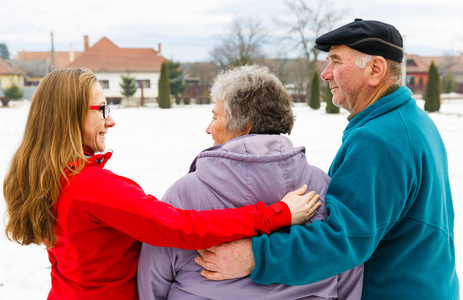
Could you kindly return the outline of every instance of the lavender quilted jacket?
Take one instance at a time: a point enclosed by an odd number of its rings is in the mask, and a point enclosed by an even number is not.
[[[182,209],[206,210],[238,207],[263,200],[268,206],[280,200],[288,192],[306,183],[310,189],[319,193],[322,204],[317,213],[309,222],[326,220],[327,212],[324,204],[329,178],[320,168],[309,165],[306,159],[304,147],[294,147],[287,137],[280,135],[252,135],[239,137],[202,151],[191,164],[190,173],[181,178],[169,188],[162,200]],[[141,251],[138,270],[138,292],[141,300],[150,299],[311,299],[360,299],[363,279],[363,265],[341,274],[310,285],[296,286],[287,286],[278,284],[260,285],[255,283],[248,277],[217,282],[205,279],[199,273],[201,267],[194,263],[194,258],[198,255],[196,251],[156,247],[144,243]],[[316,243],[306,247],[317,247]],[[318,270],[307,270],[307,272],[315,272]]]

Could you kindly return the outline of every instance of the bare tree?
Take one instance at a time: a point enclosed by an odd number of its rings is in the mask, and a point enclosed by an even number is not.
[[[281,57],[274,59],[267,59],[262,65],[268,66],[272,72],[276,75],[287,89],[291,95],[294,102],[304,102],[306,98],[305,96],[307,89],[307,85],[309,81],[308,74],[307,69],[308,71],[307,63],[304,58],[286,58],[282,55]]]
[[[298,0],[285,0],[285,4],[289,10],[289,14],[282,14],[286,19],[278,18],[276,22],[287,30],[288,36],[301,51],[301,57],[305,58],[308,68],[308,78],[310,78],[316,67],[316,63],[318,56],[318,51],[313,47],[315,43],[315,39],[322,34],[331,30],[342,15],[343,11],[335,11],[333,3],[329,0],[318,0],[314,1]]]
[[[214,61],[223,68],[231,66],[243,65],[257,62],[263,58],[262,48],[265,42],[266,31],[261,24],[260,19],[236,17],[231,24],[229,34],[224,37],[219,45],[215,46],[210,53],[213,60]]]
[[[220,71],[220,67],[213,62],[197,62],[192,64],[187,68],[185,68],[185,74],[190,77],[195,77],[199,79],[199,84],[209,86],[213,84],[214,79]]]
[[[311,78],[308,75],[307,70],[308,68],[306,59],[300,58],[297,59],[291,60],[288,66],[289,74],[288,78],[293,85],[294,85],[295,93],[299,95],[302,95],[306,89],[307,84]]]

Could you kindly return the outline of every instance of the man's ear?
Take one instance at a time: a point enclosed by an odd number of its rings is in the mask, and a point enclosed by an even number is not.
[[[387,72],[387,62],[383,57],[379,56],[376,56],[372,58],[372,59],[369,63],[371,70],[369,80],[370,85],[373,86],[378,86],[385,79]]]

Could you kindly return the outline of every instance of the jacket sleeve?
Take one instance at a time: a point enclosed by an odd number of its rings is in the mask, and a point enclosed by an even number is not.
[[[364,266],[363,264],[353,269],[351,269],[338,275],[338,283],[337,285],[338,299],[349,300],[354,300],[361,299],[362,295],[363,285]]]
[[[182,269],[189,260],[198,255],[196,251],[167,247],[158,247],[143,243],[140,253],[138,264],[137,279],[137,287],[140,300],[158,300],[167,299],[172,283],[175,281],[178,271]],[[196,175],[192,173],[183,177],[173,184],[166,192],[161,200],[176,207],[184,209],[190,208],[200,210],[202,202],[207,202],[212,195],[211,191],[203,186],[205,185],[198,180]]]
[[[291,224],[291,215],[288,206],[281,201],[268,207],[261,202],[236,209],[216,210],[204,211],[184,210],[178,209],[147,194],[133,181],[98,167],[89,167],[75,177],[70,184],[75,196],[74,202],[79,203],[82,209],[88,210],[88,214],[94,217],[96,222],[100,222],[105,224],[129,235],[140,241],[156,246],[169,247],[176,247],[186,249],[205,249],[217,244],[270,232]]]
[[[173,250],[177,248],[158,247],[147,244],[143,244],[141,249],[137,272],[137,285],[138,295],[140,300],[167,299],[170,288],[175,278],[175,268],[174,264],[175,262]]]
[[[252,280],[261,284],[279,283],[289,285],[299,285],[312,283],[341,273],[362,264],[369,258],[384,235],[399,218],[412,187],[410,183],[416,175],[410,171],[411,160],[409,149],[405,142],[393,143],[379,136],[360,132],[351,137],[356,142],[340,149],[332,166],[337,170],[332,175],[326,198],[328,217],[324,222],[317,221],[306,226],[292,226],[288,234],[276,233],[252,238],[252,247],[256,265],[251,275]]]

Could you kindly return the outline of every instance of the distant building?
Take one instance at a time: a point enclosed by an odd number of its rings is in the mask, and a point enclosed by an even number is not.
[[[423,95],[426,89],[426,85],[428,80],[428,73],[431,62],[429,62],[422,57],[418,55],[410,54],[406,54],[406,85],[411,89],[413,93]]]
[[[24,84],[24,78],[25,72],[19,68],[14,66],[9,63],[9,61],[5,60],[0,57],[0,100],[2,104],[0,106],[4,106],[8,104],[8,100],[4,96],[3,89],[9,88],[10,86],[14,84],[22,88]]]
[[[18,68],[19,68],[25,72],[24,82],[24,86],[32,87],[38,85],[40,81],[44,76],[50,72],[50,63],[46,60],[9,60],[10,64]]]
[[[25,72],[21,69],[18,67],[16,67],[9,63],[10,62],[1,58],[0,59],[0,89],[3,89],[8,88],[12,85],[15,84],[21,87],[24,85],[24,78]]]
[[[447,74],[452,74],[452,75],[458,86],[457,93],[463,93],[463,53],[458,56],[444,56],[428,57],[424,57],[426,60],[435,62],[439,70],[439,73],[441,77]]]
[[[63,51],[55,51],[53,56],[51,51],[39,52],[35,52],[21,51],[17,52],[17,60],[22,61],[42,61],[47,62],[49,67],[50,72],[52,68],[52,61],[54,57],[54,61],[55,69],[61,69],[66,67],[84,52],[74,52],[72,45],[69,52]]]
[[[145,100],[155,100],[158,96],[158,82],[160,74],[161,65],[165,58],[160,55],[161,45],[158,43],[158,51],[151,48],[120,48],[107,38],[103,37],[90,48],[88,36],[84,36],[84,52],[74,52],[71,46],[70,52],[60,51],[55,51],[53,56],[51,51],[43,52],[18,52],[16,65],[27,71],[27,75],[26,85],[35,85],[51,70],[53,57],[54,61],[55,69],[68,68],[88,68],[94,72],[99,80],[104,90],[106,98],[111,102],[119,102],[123,98],[120,87],[121,79],[121,75],[129,74],[137,80],[137,87],[143,86],[143,96]],[[141,88],[138,88],[133,98],[140,99],[142,95]]]
[[[17,61],[8,61],[10,66],[15,69],[17,74],[19,69],[23,69],[23,84],[32,88],[37,85],[42,78],[51,71],[52,65],[57,69],[66,67],[79,68],[88,68],[94,72],[99,80],[109,102],[117,103],[123,99],[120,86],[121,76],[129,74],[136,79],[138,89],[132,99],[137,102],[142,98],[147,101],[155,101],[158,96],[158,83],[162,61],[166,60],[161,54],[161,47],[159,43],[157,49],[149,48],[120,48],[105,36],[90,47],[88,36],[84,36],[84,52],[74,52],[72,46],[69,51],[42,52],[17,52]],[[458,84],[458,92],[463,94],[463,55],[459,57],[449,56],[428,57],[411,54],[406,54],[406,85],[416,94],[424,94],[428,78],[428,71],[432,60],[438,67],[441,76],[451,73]],[[306,102],[308,79],[307,64],[304,59],[264,59],[260,64],[266,65],[278,75],[290,92],[294,102]],[[187,86],[183,94],[179,99],[186,103],[207,103],[208,90],[220,68],[213,63],[182,63],[185,74],[184,80]],[[327,63],[325,59],[316,62],[316,68],[320,75]],[[10,81],[0,73],[0,86]],[[327,85],[321,80],[320,85],[323,94]]]
[[[79,68],[83,67],[88,68],[94,72],[99,80],[104,90],[106,98],[111,101],[122,98],[120,84],[122,82],[121,75],[129,74],[137,80],[137,87],[143,86],[143,97],[147,100],[155,100],[158,96],[158,84],[162,62],[167,59],[160,55],[161,45],[158,45],[158,52],[151,48],[120,48],[107,38],[103,37],[90,48],[86,37],[85,42],[85,51],[71,63],[66,67]],[[139,88],[133,97],[140,99],[142,94],[141,88]]]
[[[53,53],[50,51],[21,51],[17,52],[16,60],[11,61],[13,64],[23,69],[26,73],[24,85],[31,87],[37,86],[42,78],[52,70],[52,66],[54,65],[56,69],[64,68],[72,62],[75,58],[80,56],[83,52],[75,52],[71,44],[70,51],[54,51]]]
[[[457,93],[463,93],[463,54],[462,54],[457,62],[448,68],[447,71],[453,75],[454,79],[457,83],[458,87],[457,89]]]

